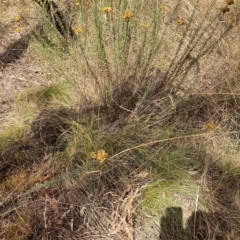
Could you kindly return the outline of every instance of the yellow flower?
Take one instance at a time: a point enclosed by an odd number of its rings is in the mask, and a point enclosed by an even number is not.
[[[18,27],[14,29],[14,32],[19,33],[23,30],[19,27]]]
[[[100,163],[101,164],[105,161],[108,155],[105,151],[106,150],[101,149],[96,152],[91,152],[90,156],[95,159],[97,159]]]
[[[123,19],[126,19],[124,20],[129,21],[134,15],[132,12],[126,11],[123,17]]]
[[[185,20],[181,19],[177,19],[176,22],[180,25],[185,25],[186,24]]]
[[[148,24],[141,24],[141,27],[146,29],[150,27],[149,26]]]
[[[207,123],[209,124],[205,124],[206,129],[214,131],[212,130],[215,130],[217,127],[217,125],[213,123]]]
[[[82,33],[83,31],[82,27],[77,27],[76,31],[79,33]]]
[[[164,12],[168,12],[169,10],[169,8],[168,7],[163,5],[164,6],[160,6],[161,10]]]
[[[105,7],[101,10],[105,13],[110,13],[112,10],[112,8],[110,7]]]
[[[15,22],[20,21],[21,17],[18,15],[14,17],[14,20],[17,21]]]
[[[76,0],[75,2],[75,6],[79,6],[80,5],[80,1]]]
[[[83,32],[83,28],[79,26],[75,28],[71,28],[76,32],[74,33],[78,34]]]
[[[234,0],[225,0],[225,2],[229,5],[230,5],[234,4]]]

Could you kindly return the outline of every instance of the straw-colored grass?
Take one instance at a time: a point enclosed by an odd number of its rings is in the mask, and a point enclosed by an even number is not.
[[[24,67],[32,61],[41,66],[44,79],[41,84],[29,78],[29,86],[13,96],[17,117],[14,123],[0,132],[0,212],[1,216],[0,239],[120,239],[240,239],[239,224],[240,211],[239,196],[240,173],[239,158],[239,88],[237,84],[240,73],[239,68],[239,5],[238,1],[201,1],[197,0],[179,1],[134,1],[130,0],[114,1],[59,1],[55,7],[50,1],[17,1],[18,7],[23,6],[19,19],[13,21],[14,27],[21,27],[20,36],[28,35],[25,55],[21,53],[18,57],[4,62],[1,69],[20,63],[19,59],[27,58]],[[12,1],[4,2],[0,5],[9,10],[13,5]],[[0,18],[0,32],[7,34],[4,29]],[[49,12],[48,3],[54,11]],[[26,5],[31,11],[26,12]]]

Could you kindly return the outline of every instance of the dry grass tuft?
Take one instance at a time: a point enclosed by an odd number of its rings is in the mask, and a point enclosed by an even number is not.
[[[72,122],[76,119],[77,115],[77,114],[74,110],[65,108],[61,108],[59,109],[46,109],[41,111],[40,113],[32,123],[31,126],[31,144],[35,145],[35,144],[39,145],[40,144],[46,147],[51,147],[51,146],[56,148],[63,147],[64,143],[64,136],[65,134],[69,134],[71,131]]]

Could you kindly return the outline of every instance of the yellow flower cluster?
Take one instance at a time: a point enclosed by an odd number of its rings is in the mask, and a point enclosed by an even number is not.
[[[18,27],[14,29],[14,32],[19,33],[22,31],[22,28]]]
[[[185,25],[186,24],[185,20],[181,19],[177,19],[176,22],[180,25]]]
[[[105,13],[110,13],[112,10],[112,8],[110,7],[105,7],[101,10]]]
[[[214,130],[217,128],[217,125],[213,123],[207,123],[209,124],[205,124],[206,129],[213,131]]]
[[[90,155],[92,158],[97,159],[100,163],[101,164],[105,161],[108,155],[105,151],[106,150],[101,149],[96,152],[92,152]]]
[[[75,6],[79,6],[80,5],[80,1],[78,0],[75,1]]]
[[[123,17],[124,20],[129,21],[134,15],[132,12],[128,11],[126,11]]]
[[[169,8],[167,6],[163,5],[164,6],[160,6],[161,10],[164,12],[168,12],[169,10]]]
[[[21,17],[18,15],[14,17],[14,19],[16,22],[20,21]]]
[[[16,15],[14,18],[14,20],[15,22],[19,22],[21,20],[21,16],[20,15]],[[14,32],[19,33],[22,31],[22,28],[18,27],[14,29]]]
[[[72,28],[72,29],[76,34],[83,33],[83,28],[79,26],[75,27]]]
[[[82,27],[77,27],[76,30],[77,33],[82,33],[83,31]]]

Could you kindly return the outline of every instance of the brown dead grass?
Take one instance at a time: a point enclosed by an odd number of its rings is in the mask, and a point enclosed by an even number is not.
[[[143,239],[147,239],[147,233],[143,231],[142,235],[136,232],[135,226],[138,216],[136,205],[142,190],[153,180],[153,176],[140,164],[129,157],[120,156],[102,168],[97,165],[93,164],[92,171],[79,172],[69,168],[69,163],[59,148],[53,148],[50,154],[48,140],[54,138],[54,145],[61,134],[70,127],[62,122],[62,117],[55,112],[55,122],[53,126],[48,124],[51,117],[54,113],[50,111],[45,116],[40,114],[32,126],[32,134],[26,136],[22,139],[10,142],[1,152],[1,181],[0,185],[1,195],[0,213],[2,218],[0,231],[2,239],[66,239]],[[239,94],[240,89],[237,84],[240,76],[240,51],[239,25],[237,20],[236,25],[229,36],[225,37],[208,58],[201,62],[201,69],[198,82],[194,85],[192,96],[185,101],[176,104],[176,110],[171,114],[166,114],[162,126],[172,124],[177,131],[199,131],[204,129],[210,135],[217,132],[234,132],[225,140],[227,144],[239,139]],[[189,234],[189,239],[230,239],[234,240],[240,238],[239,225],[240,206],[239,199],[239,175],[231,172],[232,168],[223,163],[215,162],[213,158],[219,154],[220,147],[224,140],[213,136],[207,141],[203,138],[191,140],[192,150],[203,164],[200,168],[194,169],[193,179],[206,191],[200,207],[205,207],[200,211],[193,212],[187,223],[186,230]],[[38,65],[42,63],[42,59],[38,57],[34,51],[26,51],[13,63],[9,63],[1,68],[1,102],[0,123],[4,126],[8,126],[19,119],[19,110],[15,103],[15,96],[24,89],[52,81],[52,73],[46,74]],[[159,104],[156,100],[150,103],[148,98],[136,114],[129,114],[122,122],[141,117],[145,114],[152,113],[153,125],[160,120],[156,116],[161,107],[149,108]],[[11,22],[8,29],[18,26],[10,20],[18,9],[12,1],[1,1],[0,8],[6,12],[6,22]],[[8,33],[1,41],[1,46],[4,51],[12,42],[19,39],[19,34]],[[124,96],[129,98],[129,92],[115,97],[123,102],[116,102],[124,106]],[[238,19],[239,9],[237,4],[231,13]],[[132,111],[136,109],[136,101],[130,107],[126,105]],[[217,128],[209,129],[207,124],[214,124]],[[155,232],[155,239],[159,239],[159,234]],[[42,144],[33,144],[33,140]],[[172,225],[176,220],[170,219]],[[119,126],[113,129],[119,131]],[[23,3],[18,1],[17,6]],[[160,231],[158,226],[155,230]],[[165,104],[171,102],[167,100]]]

